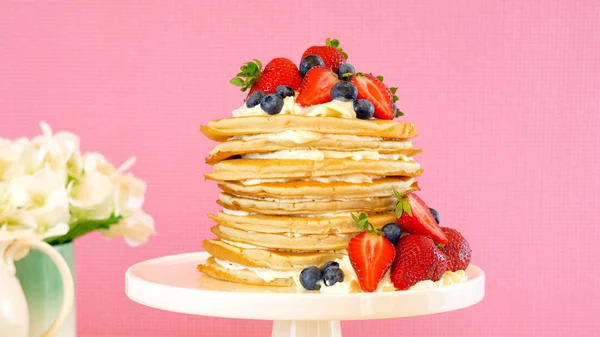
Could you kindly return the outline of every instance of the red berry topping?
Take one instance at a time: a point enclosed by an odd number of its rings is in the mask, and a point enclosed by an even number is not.
[[[440,279],[447,268],[447,260],[443,253],[438,249],[433,241],[429,237],[418,234],[410,234],[402,237],[396,247],[396,257],[391,269],[391,280],[397,290],[405,290],[419,282],[425,280],[436,281]]]
[[[301,59],[303,59],[309,55],[315,55],[320,57],[324,61],[325,67],[332,69],[333,71],[337,73],[337,70],[340,65],[345,62],[348,56],[339,46],[339,42],[337,39],[333,39],[327,38],[325,46],[313,46],[307,49],[303,54]]]
[[[379,283],[391,266],[395,257],[395,248],[385,237],[380,229],[376,229],[368,221],[366,213],[361,213],[359,217],[352,215],[359,227],[367,231],[361,233],[350,240],[348,247],[348,255],[351,263],[358,277],[359,284],[364,292],[373,292],[377,290]]]
[[[393,119],[395,115],[395,110],[393,104],[393,99],[394,95],[386,85],[376,77],[371,74],[358,73],[350,78],[350,82],[354,84],[358,90],[358,94],[357,99],[365,99],[370,101],[375,107],[374,117],[380,119]]]
[[[431,237],[436,243],[443,244],[447,243],[448,239],[437,223],[428,206],[414,193],[409,193],[403,196],[395,191],[396,196],[398,200],[395,209],[398,224],[401,229],[407,232],[425,235]]]
[[[468,267],[471,259],[471,253],[472,251],[469,244],[459,231],[446,227],[442,227],[441,229],[449,240],[441,250],[447,257],[448,261],[448,265],[447,270],[451,271],[464,270]]]
[[[243,92],[251,88],[249,95],[258,90],[262,91],[266,94],[275,93],[276,88],[281,85],[290,86],[293,90],[297,90],[302,82],[302,78],[296,65],[291,60],[284,58],[275,58],[267,64],[263,71],[261,62],[257,60],[252,61],[245,64],[240,68],[241,72],[229,82],[240,87]]]
[[[331,88],[338,82],[340,81],[336,74],[330,69],[322,67],[312,67],[306,74],[300,86],[296,100],[298,104],[304,107],[328,102],[332,100],[330,93]]]

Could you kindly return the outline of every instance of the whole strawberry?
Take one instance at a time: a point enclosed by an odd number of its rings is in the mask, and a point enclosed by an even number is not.
[[[442,227],[441,229],[449,240],[441,250],[447,257],[448,262],[448,266],[446,270],[450,271],[465,270],[468,266],[471,259],[471,253],[472,251],[469,244],[459,231],[446,227]]]
[[[440,279],[447,268],[447,261],[444,255],[430,238],[426,236],[418,234],[410,234],[402,237],[396,247],[396,257],[391,270],[391,279],[394,285],[397,290],[405,290],[419,282],[425,280],[436,281]]]
[[[258,60],[251,61],[240,67],[240,72],[229,82],[235,85],[241,87],[241,92],[250,89],[248,96],[258,90],[262,91],[266,94],[275,93],[276,88],[280,85],[288,86],[295,90],[297,90],[302,82],[302,78],[296,65],[291,60],[284,58],[275,58],[268,63],[263,70],[262,63]]]
[[[303,59],[309,55],[315,55],[320,57],[323,61],[326,67],[332,69],[336,74],[340,65],[345,62],[348,56],[339,46],[339,42],[337,39],[333,39],[327,38],[325,46],[313,46],[307,49],[303,54],[301,59]]]

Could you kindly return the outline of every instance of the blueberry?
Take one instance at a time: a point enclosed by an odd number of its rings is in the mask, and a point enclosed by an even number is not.
[[[267,114],[272,115],[278,114],[281,110],[283,106],[283,101],[282,97],[276,94],[271,94],[264,96],[260,104],[261,107]]]
[[[360,99],[355,101],[354,100],[353,107],[355,112],[357,116],[357,118],[362,119],[368,119],[373,118],[374,114],[374,105],[369,101],[365,99]]]
[[[255,91],[252,95],[250,95],[246,101],[246,106],[249,108],[251,108],[259,104],[264,96],[265,95],[263,91],[257,90],[259,91]]]
[[[434,217],[436,221],[439,225],[440,222],[440,219],[438,211],[432,208],[429,208],[429,209],[431,213]]]
[[[335,84],[330,90],[330,94],[333,99],[344,101],[351,101],[355,100],[358,94],[358,91],[355,85],[349,82],[343,81]]]
[[[401,237],[402,231],[399,226],[395,223],[389,223],[382,227],[382,231],[384,232],[386,239],[387,239],[395,246]]]
[[[302,77],[306,76],[305,75],[312,67],[317,66],[325,66],[324,62],[321,57],[320,57],[316,55],[309,55],[307,56],[301,60],[299,69]]]
[[[323,278],[324,282],[326,286],[332,286],[338,282],[343,282],[344,278],[344,273],[339,267],[335,266],[330,267],[324,271]]]
[[[322,266],[322,270],[325,271],[329,268],[332,267],[339,267],[339,263],[335,261],[328,261]]]
[[[304,269],[300,274],[300,282],[303,287],[308,290],[319,290],[321,285],[317,283],[322,280],[323,272],[319,268],[315,266],[311,266]]]
[[[281,85],[276,88],[276,94],[277,94],[284,98],[290,96],[294,96],[295,92],[294,91],[291,87],[283,85]]]
[[[352,65],[348,63],[343,63],[345,64],[341,64],[338,69],[338,77],[343,80],[348,80],[350,76],[351,75],[342,76],[345,74],[355,73],[355,69]]]

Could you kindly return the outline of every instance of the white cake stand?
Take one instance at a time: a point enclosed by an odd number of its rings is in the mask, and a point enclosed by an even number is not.
[[[464,308],[475,304],[483,299],[485,291],[484,272],[473,264],[467,269],[468,281],[462,284],[427,290],[418,290],[377,293],[337,294],[301,293],[286,289],[248,286],[216,280],[198,272],[196,266],[204,262],[209,256],[207,252],[200,252],[163,257],[145,261],[130,267],[126,273],[126,295],[135,302],[154,308],[182,313],[216,317],[247,319],[274,320],[272,337],[294,336],[319,337],[341,337],[340,321],[406,317],[439,313]]]

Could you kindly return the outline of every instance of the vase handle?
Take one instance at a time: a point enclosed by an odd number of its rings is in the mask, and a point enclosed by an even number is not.
[[[54,337],[58,332],[60,328],[65,322],[73,307],[74,295],[74,285],[72,275],[67,264],[61,255],[51,246],[45,242],[31,239],[17,239],[8,249],[5,256],[12,260],[12,257],[24,249],[35,249],[47,255],[54,263],[58,269],[62,279],[63,289],[63,296],[61,308],[58,316],[48,329],[41,337]]]

